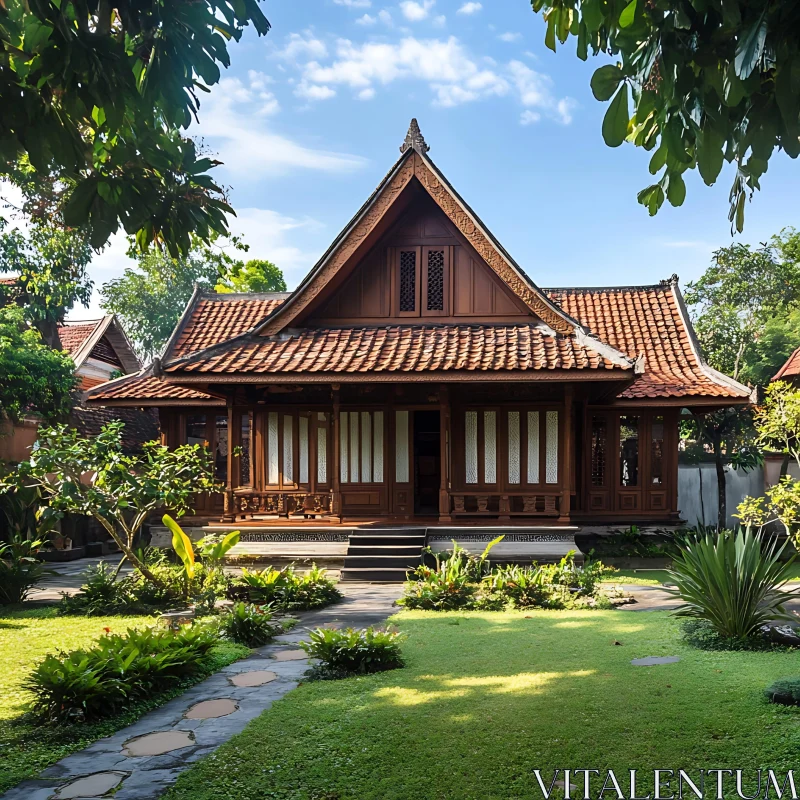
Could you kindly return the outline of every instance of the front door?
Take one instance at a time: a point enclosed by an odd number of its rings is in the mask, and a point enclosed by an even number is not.
[[[436,410],[414,411],[413,438],[414,496],[414,514],[421,516],[436,516],[439,512],[439,494],[441,474],[440,433],[440,412]]]

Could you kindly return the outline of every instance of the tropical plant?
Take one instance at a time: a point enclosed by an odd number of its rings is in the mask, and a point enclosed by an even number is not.
[[[309,657],[319,659],[325,674],[316,674],[312,673],[312,677],[343,677],[356,674],[367,674],[401,668],[405,664],[399,644],[405,639],[399,632],[368,627],[360,630],[349,628],[342,630],[330,628],[319,628],[310,632],[308,642],[301,642],[300,646],[305,650]]]
[[[51,570],[45,569],[36,556],[43,544],[42,540],[30,540],[25,538],[19,533],[13,533],[9,542],[5,543],[0,542],[0,605],[8,605],[21,603],[26,599],[31,589],[46,575],[54,574]]]
[[[281,624],[274,620],[274,616],[270,607],[251,604],[238,601],[222,616],[220,624],[220,630],[223,635],[235,642],[253,648],[262,646],[268,643],[278,634],[282,632],[283,628]]]
[[[327,578],[325,570],[313,564],[305,575],[299,575],[292,565],[279,569],[269,567],[259,571],[253,571],[243,568],[242,573],[235,585],[233,591],[236,595],[243,594],[252,602],[260,604],[272,604],[277,608],[296,610],[305,610],[323,607],[339,601],[342,597],[334,582]]]
[[[208,534],[196,543],[196,547],[203,562],[213,566],[220,566],[224,560],[229,551],[239,543],[241,534],[239,530],[223,535]]]
[[[794,480],[786,474],[775,484],[767,489],[764,496],[760,497],[746,496],[737,508],[735,516],[748,526],[763,527],[769,523],[776,520],[782,524],[787,534],[792,540],[796,547],[800,546],[800,482]]]
[[[800,678],[796,677],[777,679],[764,690],[765,697],[770,702],[783,705],[795,706],[800,705]]]
[[[220,68],[229,66],[228,41],[240,39],[249,24],[262,36],[271,27],[255,0],[201,0],[191,3],[141,2],[122,6],[97,0],[30,3],[12,0],[0,4],[0,108],[0,176],[16,178],[20,156],[26,156],[39,179],[54,183],[55,205],[70,228],[88,227],[92,246],[100,248],[121,224],[128,234],[135,234],[142,250],[151,242],[164,243],[173,255],[188,249],[191,232],[206,238],[226,230],[225,212],[230,212],[224,192],[207,173],[219,162],[199,156],[195,143],[183,136],[199,109],[199,94],[220,81]]]
[[[800,390],[785,381],[775,381],[765,388],[764,402],[755,409],[754,422],[758,437],[758,442],[762,447],[780,451],[785,457],[781,472],[782,477],[786,474],[790,457],[800,468]]]
[[[103,426],[99,435],[88,438],[65,426],[40,429],[38,441],[33,446],[29,460],[21,463],[0,481],[0,489],[15,489],[19,486],[34,486],[40,489],[48,505],[56,511],[78,513],[95,518],[117,543],[127,560],[148,580],[165,590],[166,586],[138,556],[135,550],[135,539],[143,523],[155,509],[167,507],[179,516],[187,511],[195,493],[218,490],[213,477],[213,462],[207,448],[197,445],[184,445],[172,450],[155,442],[146,442],[140,454],[126,455],[122,447],[123,422],[115,421]],[[83,477],[88,474],[93,478],[88,481]]]
[[[551,593],[545,581],[545,572],[537,565],[509,565],[496,568],[482,581],[481,590],[480,607],[490,610],[501,610],[507,603],[517,608],[546,607]]]
[[[262,259],[251,259],[246,262],[238,261],[231,261],[220,273],[218,282],[215,287],[215,291],[221,293],[256,293],[285,292],[287,287],[282,271],[272,262]]]
[[[215,627],[195,624],[177,631],[149,628],[139,630],[129,629],[125,635],[109,634],[101,637],[94,647],[65,653],[49,654],[29,676],[26,686],[34,695],[32,713],[43,722],[58,723],[92,720],[111,715],[126,705],[169,687],[182,679],[202,673],[210,651],[217,641]]]
[[[785,604],[797,595],[783,588],[790,577],[794,555],[782,562],[785,543],[779,547],[775,539],[764,540],[748,528],[730,536],[706,536],[681,546],[668,575],[675,587],[667,590],[679,597],[684,603],[675,611],[676,615],[709,621],[722,637],[733,639],[746,639],[756,636],[760,628],[771,621],[794,619],[785,611]]]
[[[795,4],[744,0],[673,0],[657,3],[634,0],[530,0],[535,13],[541,11],[546,22],[545,45],[552,50],[572,36],[576,36],[578,57],[585,61],[589,54],[615,57],[616,63],[606,64],[594,72],[590,85],[597,100],[610,102],[602,122],[602,136],[608,146],[615,147],[626,141],[653,153],[649,166],[651,174],[662,172],[660,180],[639,192],[638,201],[654,215],[666,199],[674,206],[681,206],[687,193],[683,173],[696,168],[707,185],[715,183],[725,161],[735,163],[736,171],[730,194],[729,218],[734,229],[742,231],[746,196],[757,189],[776,147],[795,159],[800,153],[800,72],[795,68],[800,50],[800,21]],[[633,101],[633,112],[629,111],[629,93]]]
[[[399,602],[408,608],[444,611],[473,607],[477,590],[477,581],[484,575],[476,566],[476,560],[470,559],[466,551],[454,542],[454,550],[444,556],[437,554],[436,566],[432,568],[424,564],[409,572],[403,596]]]

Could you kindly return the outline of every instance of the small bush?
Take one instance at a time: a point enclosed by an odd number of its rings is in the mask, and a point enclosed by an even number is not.
[[[796,650],[795,647],[770,640],[759,631],[748,637],[734,637],[722,635],[712,622],[704,619],[688,619],[681,622],[681,635],[688,644],[699,649],[714,651],[756,651],[779,650]]]
[[[259,647],[268,643],[283,629],[279,622],[273,621],[273,614],[269,606],[260,606],[246,603],[239,601],[234,604],[230,611],[221,618],[220,630],[223,635],[235,642],[250,647]]]
[[[14,534],[8,543],[0,543],[0,605],[9,605],[22,603],[26,598],[29,592],[45,575],[53,574],[51,570],[44,568],[37,558],[37,554],[43,543],[39,541],[26,540],[21,534]]]
[[[102,637],[93,648],[48,655],[31,674],[25,686],[35,695],[32,710],[34,716],[43,722],[56,723],[87,721],[109,716],[135,702],[165,689],[184,678],[201,673],[217,640],[215,627],[192,624],[176,632],[151,628],[139,630],[129,629],[125,635],[110,634]]]
[[[310,677],[318,679],[345,677],[352,675],[373,673],[395,669],[405,665],[399,645],[403,638],[397,631],[379,630],[370,627],[358,630],[351,628],[343,630],[320,628],[310,632],[310,642],[301,642],[301,646],[311,658],[316,658],[322,662],[320,666],[312,670]]]
[[[549,589],[545,583],[543,570],[537,566],[512,565],[497,568],[482,582],[479,606],[485,610],[501,610],[504,606],[509,604],[516,608],[546,607],[550,594]]]
[[[326,571],[314,564],[305,575],[299,575],[291,565],[279,570],[272,567],[259,571],[253,571],[243,568],[241,577],[234,584],[233,593],[239,600],[243,596],[253,603],[262,604],[270,604],[278,608],[289,610],[303,610],[318,609],[339,601],[343,597],[334,582],[326,577]]]
[[[773,703],[784,705],[800,705],[800,677],[790,677],[777,680],[767,687],[764,691],[767,700]]]

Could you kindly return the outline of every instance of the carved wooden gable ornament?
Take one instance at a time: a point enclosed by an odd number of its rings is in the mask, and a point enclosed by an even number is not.
[[[427,154],[429,149],[414,118],[401,149],[401,158],[371,198],[293,295],[255,330],[262,335],[271,336],[290,326],[345,266],[361,245],[374,230],[411,181],[415,177],[459,231],[492,270],[528,308],[555,331],[563,335],[573,335],[580,326],[527,279],[437,169]]]

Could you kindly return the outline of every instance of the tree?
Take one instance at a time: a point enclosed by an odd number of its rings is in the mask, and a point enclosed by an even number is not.
[[[744,352],[744,364],[741,374],[742,380],[757,385],[767,385],[793,352],[800,346],[800,309],[794,309],[785,314],[778,314],[767,321],[755,340]]]
[[[103,285],[101,307],[108,312],[117,314],[139,353],[147,360],[161,353],[190,298],[196,286],[210,291],[217,285],[217,291],[274,291],[273,286],[286,288],[281,271],[268,261],[253,260],[243,264],[228,252],[228,244],[215,244],[209,246],[195,239],[194,245],[187,255],[174,259],[167,254],[156,250],[139,256],[137,266],[126,270],[122,276]],[[235,251],[247,251],[247,246],[234,237],[229,244]]]
[[[88,306],[93,285],[86,272],[92,257],[92,249],[82,232],[42,223],[31,225],[26,237],[19,229],[5,230],[7,222],[0,217],[0,272],[16,272],[15,284],[3,286],[3,294],[6,301],[12,300],[24,309],[26,320],[39,330],[45,342],[56,351],[61,349],[58,327],[70,309],[78,302]]]
[[[100,523],[118,545],[126,558],[153,584],[165,588],[134,550],[135,537],[148,517],[156,509],[167,508],[182,517],[195,493],[219,490],[213,478],[213,461],[208,449],[199,445],[185,445],[171,450],[155,442],[146,442],[140,455],[125,455],[122,448],[123,422],[115,421],[104,426],[96,437],[84,438],[76,430],[61,426],[40,429],[29,460],[22,463],[0,482],[0,489],[9,490],[22,486],[38,487],[51,508],[58,512],[71,512],[93,517]]]
[[[110,2],[106,0],[1,0],[0,13],[0,176],[15,177],[17,160],[25,156],[40,176],[54,179],[60,187],[64,221],[71,227],[88,227],[91,246],[100,248],[121,224],[143,250],[151,242],[163,243],[174,257],[190,249],[192,233],[205,240],[227,231],[226,213],[232,213],[223,191],[207,173],[219,162],[199,155],[195,143],[183,135],[201,106],[197,94],[220,81],[220,68],[229,66],[228,40],[238,40],[251,23],[259,35],[266,35],[270,26],[255,0],[198,0],[194,2]]]
[[[777,316],[785,317],[788,311],[800,305],[800,234],[790,227],[756,249],[737,243],[714,252],[712,264],[698,281],[689,283],[686,288],[686,301],[694,310],[695,328],[707,358],[714,367],[739,379],[745,364],[745,356],[754,346],[769,322]]]
[[[755,442],[756,436],[752,413],[749,409],[728,408],[717,411],[694,415],[682,423],[682,438],[689,443],[685,450],[688,460],[699,463],[705,454],[710,451],[714,458],[718,488],[718,531],[726,528],[727,514],[726,485],[725,465],[729,465],[736,469],[751,470],[763,462],[763,457]]]
[[[71,393],[75,385],[74,363],[67,354],[52,349],[42,342],[41,335],[26,323],[22,308],[15,306],[0,308],[0,407],[4,416],[13,421],[17,421],[26,413],[38,413],[48,422],[65,418],[69,413],[72,404]]]
[[[614,148],[626,141],[653,153],[649,171],[661,179],[639,192],[638,201],[654,215],[666,199],[674,206],[681,206],[686,195],[685,171],[697,169],[706,185],[715,184],[725,160],[737,166],[730,194],[729,218],[734,229],[742,231],[746,198],[755,192],[776,148],[795,159],[800,153],[800,8],[797,4],[764,0],[531,0],[534,13],[542,11],[546,22],[545,45],[554,51],[572,35],[577,39],[577,56],[585,61],[590,53],[617,56],[619,61],[597,68],[590,82],[596,99],[609,102],[601,130],[606,144]]]
[[[244,263],[240,261],[233,261],[220,275],[215,290],[220,293],[247,292],[263,293],[286,291],[286,283],[282,271],[274,264],[268,260],[252,259]]]

